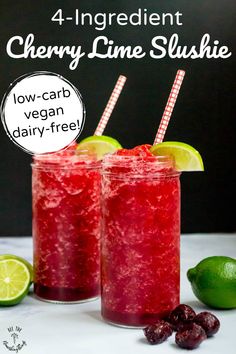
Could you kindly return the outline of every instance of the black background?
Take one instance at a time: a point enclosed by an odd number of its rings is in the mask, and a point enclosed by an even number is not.
[[[236,160],[235,137],[236,128],[235,119],[235,70],[236,37],[235,33],[236,5],[235,0],[167,1],[150,0],[80,1],[9,1],[1,0],[0,7],[0,97],[2,98],[10,83],[23,74],[38,70],[52,71],[62,75],[73,83],[80,90],[86,106],[87,116],[81,138],[92,135],[94,131],[119,74],[124,74],[129,78],[105,132],[118,139],[124,147],[132,147],[138,144],[153,142],[176,71],[180,68],[186,70],[186,76],[164,140],[179,140],[190,144],[199,150],[203,157],[205,165],[205,173],[182,173],[182,232],[231,232],[236,230],[235,203]],[[107,60],[82,58],[78,68],[72,72],[69,68],[69,58],[37,59],[12,59],[6,55],[6,43],[12,36],[19,35],[25,37],[30,33],[35,34],[35,45],[82,45],[85,51],[90,50],[94,38],[100,35],[104,35],[114,40],[117,45],[142,45],[146,50],[151,49],[151,40],[154,36],[163,35],[169,38],[172,33],[179,33],[181,45],[197,45],[204,33],[209,33],[213,39],[218,39],[222,45],[227,45],[234,54],[228,59],[210,59],[185,60],[164,58],[160,60],[152,59],[148,56],[139,60],[117,59]],[[0,235],[31,235],[31,157],[14,145],[9,139],[1,125],[0,133]],[[96,31],[92,26],[77,27],[68,21],[61,26],[49,20],[58,8],[63,9],[65,16],[71,16],[75,8],[92,13],[103,12],[124,12],[128,14],[136,11],[139,7],[146,8],[151,12],[183,12],[183,26],[148,26],[144,27],[124,26],[112,26],[103,31]]]

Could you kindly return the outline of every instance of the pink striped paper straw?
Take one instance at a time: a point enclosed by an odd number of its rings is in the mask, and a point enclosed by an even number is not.
[[[121,75],[120,75],[118,79],[111,95],[107,104],[100,120],[96,129],[94,133],[94,135],[100,136],[102,135],[107,124],[115,106],[122,90],[126,81],[127,78],[125,76]]]
[[[168,99],[162,118],[159,127],[154,141],[154,145],[162,142],[164,138],[173,110],[180,90],[185,74],[185,71],[182,70],[178,70]]]

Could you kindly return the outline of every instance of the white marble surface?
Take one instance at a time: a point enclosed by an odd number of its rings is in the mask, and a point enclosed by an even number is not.
[[[100,316],[100,300],[84,304],[66,305],[51,304],[37,300],[32,294],[24,299],[22,303],[14,307],[0,308],[0,354],[14,353],[5,348],[3,342],[12,340],[7,329],[12,326],[19,326],[23,328],[18,337],[28,344],[20,350],[19,354],[60,354],[64,353],[77,354],[110,354],[133,353],[137,354],[160,353],[168,354],[182,352],[174,343],[174,335],[166,342],[158,346],[151,346],[146,343],[141,330],[123,329],[104,323]],[[203,258],[214,255],[224,255],[236,258],[236,234],[218,234],[182,235],[181,240],[181,302],[191,305],[198,312],[208,309],[203,305],[199,303],[193,294],[186,276],[187,268],[194,266]],[[203,342],[195,352],[201,354],[221,354],[225,352],[229,354],[235,354],[236,350],[235,330],[236,310],[220,311],[216,310],[212,311],[218,316],[221,322],[220,332],[214,337]],[[32,238],[8,238],[0,237],[0,253],[10,253],[18,255],[32,261]]]

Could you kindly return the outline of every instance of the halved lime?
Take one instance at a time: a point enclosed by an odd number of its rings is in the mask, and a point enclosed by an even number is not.
[[[102,135],[103,136],[97,136],[93,135],[95,136],[91,136],[84,139],[79,143],[77,147],[77,151],[80,151],[87,150],[91,152],[96,154],[98,159],[102,159],[104,155],[109,153],[110,154],[114,153],[115,151],[122,148],[122,147],[119,142],[115,139],[114,138]]]
[[[202,158],[199,152],[194,148],[192,146],[185,143],[172,141],[167,141],[155,145],[151,147],[150,151],[155,155],[163,155],[161,156],[169,155],[173,156],[175,160],[175,166],[178,171],[204,171],[204,167]]]
[[[4,260],[0,260],[0,306],[10,306],[18,304],[27,294],[29,289],[30,283],[30,273],[26,265],[18,260],[14,259],[8,259]]]
[[[26,265],[28,269],[30,274],[30,279],[32,283],[33,281],[33,267],[28,261],[21,257],[15,255],[9,254],[2,254],[4,255],[0,255],[0,260],[14,259],[18,260]]]

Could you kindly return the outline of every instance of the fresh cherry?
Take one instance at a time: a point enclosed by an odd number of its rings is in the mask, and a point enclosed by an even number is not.
[[[194,322],[199,325],[205,330],[207,337],[210,337],[217,333],[220,327],[220,322],[216,316],[209,312],[205,312],[207,311],[199,313],[196,317],[195,316]]]
[[[189,306],[184,304],[181,304],[175,308],[170,314],[168,320],[172,325],[175,330],[177,330],[181,328],[184,324],[189,323],[193,321],[196,315],[195,311]]]
[[[161,320],[155,324],[147,326],[148,327],[144,328],[144,333],[147,339],[150,344],[159,344],[165,341],[173,332],[172,326],[167,322],[163,320]]]
[[[193,322],[189,323],[182,327],[182,329],[177,332],[175,337],[175,341],[178,346],[185,349],[194,349],[198,347],[201,343],[201,342],[207,338],[206,334],[203,328],[197,324]]]

